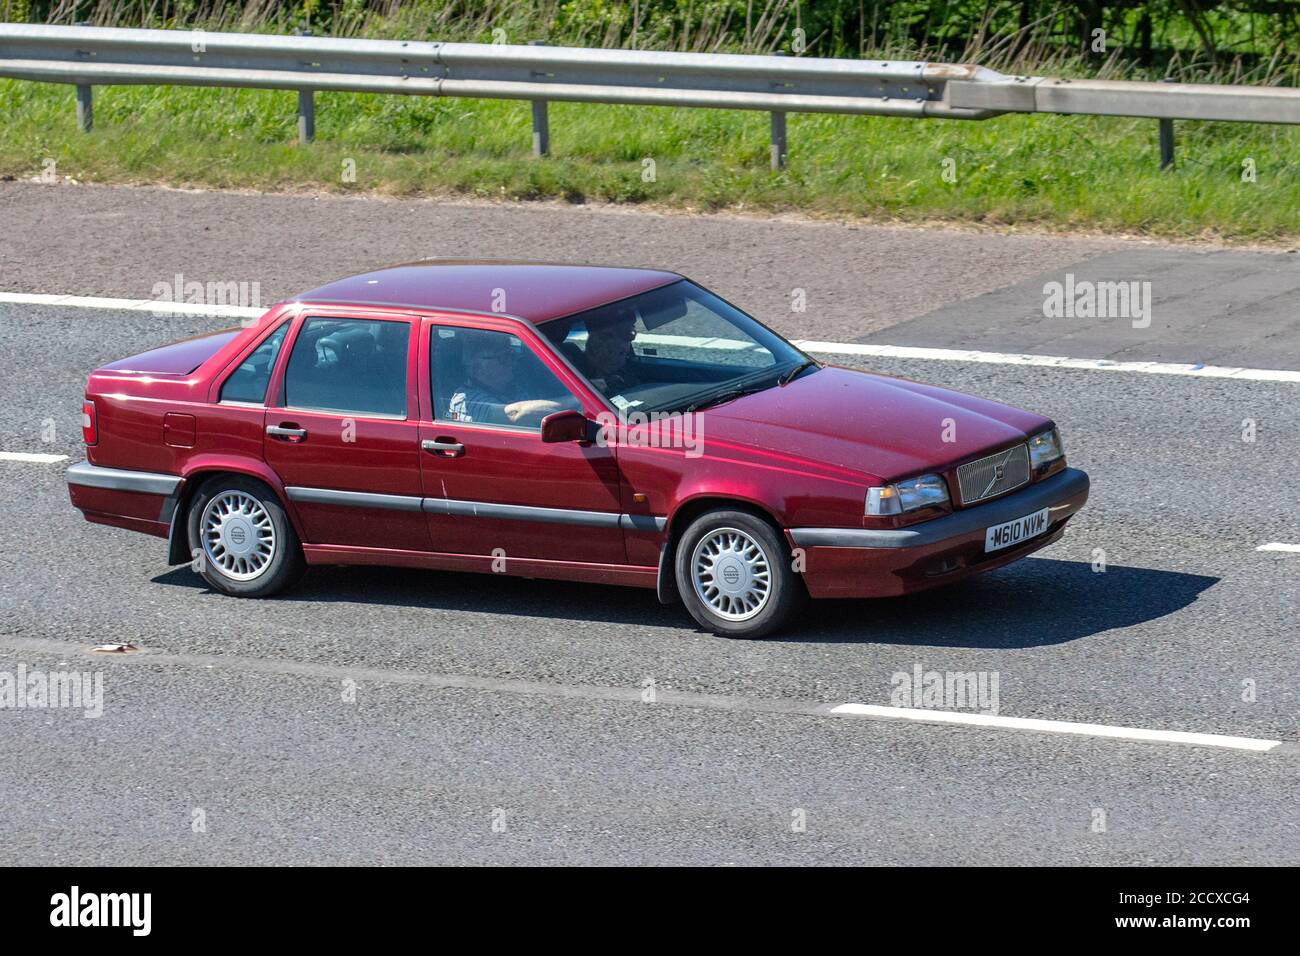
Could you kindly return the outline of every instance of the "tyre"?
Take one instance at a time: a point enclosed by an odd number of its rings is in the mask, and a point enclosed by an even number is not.
[[[784,626],[807,598],[803,583],[792,567],[789,552],[779,534],[769,523],[749,512],[726,510],[706,512],[690,524],[679,541],[674,559],[677,588],[688,611],[701,626],[717,635],[740,638],[755,638],[769,635]]]
[[[187,518],[189,543],[196,571],[214,588],[228,595],[242,597],[265,597],[277,593],[295,582],[306,569],[300,542],[277,497],[266,484],[246,476],[222,475],[207,480],[199,489],[189,507]]]

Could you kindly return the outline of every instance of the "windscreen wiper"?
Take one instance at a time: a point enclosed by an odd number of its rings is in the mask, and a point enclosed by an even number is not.
[[[684,410],[687,414],[707,407],[723,403],[742,396],[765,390],[771,385],[752,383],[747,385],[726,389],[700,399],[690,404]]]
[[[778,386],[783,387],[788,384],[803,371],[811,367],[818,367],[820,363],[808,358],[781,376],[777,381]]]

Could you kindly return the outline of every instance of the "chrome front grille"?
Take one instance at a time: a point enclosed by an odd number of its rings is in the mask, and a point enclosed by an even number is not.
[[[1030,477],[1030,471],[1027,445],[1021,444],[992,455],[958,466],[957,475],[962,504],[967,505],[998,496],[1026,484]]]

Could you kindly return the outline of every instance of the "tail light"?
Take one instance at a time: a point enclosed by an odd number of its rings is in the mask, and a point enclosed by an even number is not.
[[[93,401],[85,400],[82,406],[82,421],[83,439],[86,445],[97,445],[98,437],[96,410]]]

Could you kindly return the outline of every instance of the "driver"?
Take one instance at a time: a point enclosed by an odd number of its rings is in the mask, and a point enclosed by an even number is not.
[[[494,332],[466,333],[465,366],[469,382],[452,396],[449,405],[449,416],[452,420],[507,425],[535,425],[546,415],[566,407],[557,402],[545,399],[517,399],[523,385],[516,381],[514,354],[508,335]]]
[[[632,345],[636,337],[636,314],[632,309],[624,307],[619,309],[608,318],[588,324],[588,338],[578,366],[592,383],[606,395],[618,395],[641,382]]]

